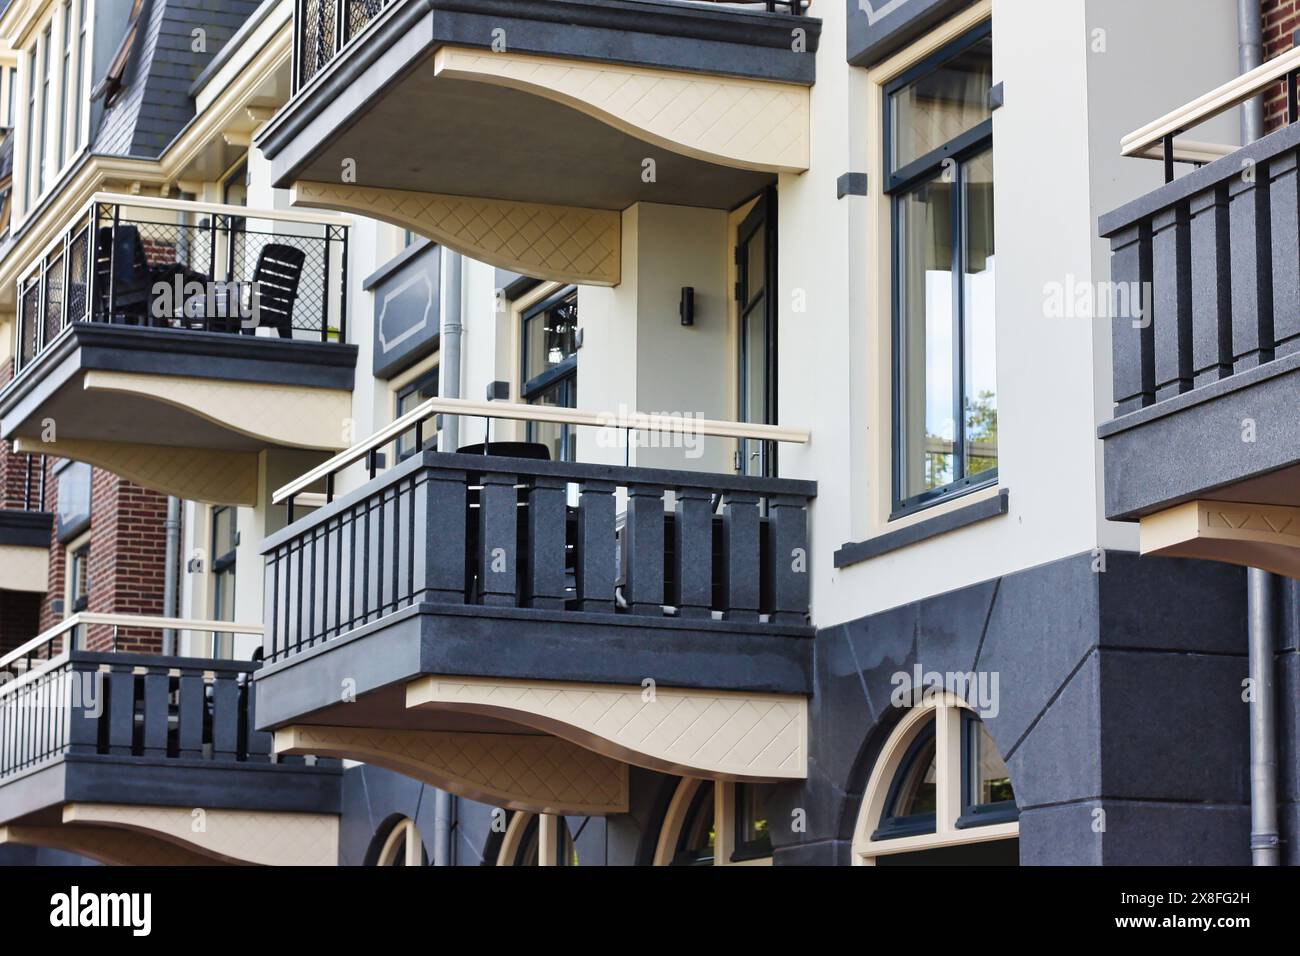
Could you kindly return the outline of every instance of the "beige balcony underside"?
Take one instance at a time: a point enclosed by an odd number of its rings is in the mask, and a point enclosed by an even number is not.
[[[290,725],[275,731],[274,750],[282,754],[316,754],[373,763],[482,802],[537,813],[606,814],[627,812],[629,764],[664,772],[723,780],[774,781],[803,778],[807,771],[807,703],[798,696],[475,678],[426,677],[410,682],[382,704],[341,704],[317,718],[335,723]],[[369,725],[344,726],[339,720]],[[390,726],[373,726],[381,718]]]
[[[292,186],[291,201],[296,206],[346,212],[384,221],[411,230],[487,264],[542,279],[605,286],[617,285],[621,277],[621,214],[616,211],[483,198],[457,196],[345,184],[299,181]]]
[[[258,455],[253,452],[216,451],[172,446],[66,439],[51,443],[18,437],[15,448],[21,452],[55,454],[61,457],[88,463],[158,492],[204,503],[253,507],[257,504],[258,474]]]
[[[434,786],[484,803],[533,812],[600,815],[628,811],[627,766],[556,737],[534,734],[474,733],[303,725],[295,725],[275,731],[274,748],[278,754],[312,754],[358,760],[408,775]]]
[[[336,866],[338,857],[338,817],[333,815],[277,812],[69,803],[62,808],[62,825],[0,827],[0,842],[42,846],[74,852],[111,865],[200,865],[227,864]]]
[[[80,394],[67,396],[78,403],[66,413],[53,415],[56,441],[24,436],[15,437],[16,448],[29,453],[54,454],[100,467],[159,492],[209,504],[255,506],[257,502],[259,449],[268,447],[336,451],[346,447],[351,411],[351,395],[344,390],[109,371],[87,370]],[[131,433],[142,441],[119,441],[88,437],[69,432],[101,433],[92,409],[114,409],[124,397],[136,402],[130,419]],[[156,421],[148,418],[157,409]]]
[[[48,548],[20,546],[16,545],[0,545],[0,590],[40,593],[48,591],[49,552]]]
[[[1300,508],[1207,500],[1196,500],[1144,517],[1140,520],[1141,554],[1204,559],[1257,568],[1300,579]]]
[[[769,172],[802,172],[809,166],[810,89],[801,85],[749,79],[713,76],[606,63],[443,46],[433,58],[436,76],[493,84],[538,95],[573,108],[637,138],[681,154],[730,167]]]
[[[470,678],[426,677],[407,684],[407,707],[416,709],[457,712],[508,720],[564,738],[614,758],[664,772],[729,780],[768,780],[802,779],[807,773],[807,701],[801,696],[646,687]]]

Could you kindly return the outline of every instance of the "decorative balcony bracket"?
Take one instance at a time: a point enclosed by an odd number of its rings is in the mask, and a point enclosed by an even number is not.
[[[738,781],[775,781],[805,778],[807,773],[807,701],[803,696],[658,688],[651,685],[624,686],[469,678],[425,677],[407,684],[407,708],[465,713],[507,720],[550,733],[613,758],[663,772]]]
[[[85,855],[105,863],[123,865],[210,865],[214,863],[327,866],[338,864],[338,816],[325,814],[106,804],[69,803],[62,808],[63,826],[13,826],[0,829],[0,841],[53,847]]]
[[[1140,520],[1141,554],[1205,559],[1258,568],[1300,579],[1300,508],[1205,500],[1196,500],[1144,517]]]
[[[601,815],[628,811],[628,777],[626,765],[561,739],[545,735],[453,732],[298,725],[276,730],[273,747],[278,754],[312,754],[358,760],[399,772],[459,795],[498,806],[541,813]]]
[[[482,262],[540,279],[606,286],[616,286],[621,280],[621,215],[618,211],[448,195],[344,184],[298,181],[292,185],[291,202],[296,206],[347,212],[383,221],[412,230]]]
[[[805,85],[670,71],[608,63],[444,46],[435,55],[434,68],[436,76],[494,84],[541,96],[580,111],[637,138],[684,155],[725,166],[767,172],[803,172],[809,167],[810,89]]]

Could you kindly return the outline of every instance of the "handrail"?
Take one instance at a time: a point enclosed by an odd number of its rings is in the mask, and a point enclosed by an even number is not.
[[[0,657],[0,670],[4,670],[11,662],[25,656],[32,651],[80,625],[99,625],[140,628],[195,631],[211,633],[229,633],[259,636],[264,636],[264,626],[260,624],[242,624],[230,622],[188,619],[142,615],[87,612],[79,612],[66,618],[17,648]]]
[[[806,430],[778,426],[635,412],[610,413],[513,403],[433,397],[363,441],[340,453],[275,491],[272,497],[273,504],[280,504],[344,468],[360,461],[421,423],[438,414],[574,425],[672,434],[697,435],[801,444],[810,442],[810,433]]]
[[[293,210],[271,210],[235,205],[186,200],[179,200],[109,192],[100,192],[93,195],[85,208],[97,203],[102,204],[182,211],[203,212],[218,215],[226,215],[247,219],[261,219],[319,225],[355,226],[354,217],[328,212],[304,212]]]
[[[1126,157],[1145,157],[1153,147],[1160,147],[1164,142],[1177,134],[1215,117],[1253,98],[1264,91],[1271,85],[1300,71],[1300,47],[1286,52],[1246,73],[1229,81],[1123,137],[1121,141],[1121,154]]]

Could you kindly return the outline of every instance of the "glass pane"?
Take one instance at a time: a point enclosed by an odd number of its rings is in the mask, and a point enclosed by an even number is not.
[[[528,426],[528,441],[546,444],[552,461],[570,461],[577,460],[571,426],[556,423],[530,422]],[[576,407],[576,378],[565,377],[529,399],[529,404],[556,407],[571,408]]]
[[[744,294],[746,303],[753,303],[765,290],[766,271],[765,266],[765,230],[760,226],[747,242],[745,255],[746,269]]]
[[[970,798],[973,805],[985,805],[1014,800],[1014,792],[1010,781],[1008,768],[999,753],[995,742],[983,724],[976,724],[976,730],[971,736],[972,744],[971,765],[974,771],[971,776],[974,792]]]
[[[234,508],[226,507],[220,507],[213,510],[213,535],[212,550],[214,561],[228,555],[235,550],[237,529],[237,512]]]
[[[912,760],[903,770],[903,776],[888,816],[898,818],[934,813],[936,808],[936,737],[930,732],[925,742],[914,754]]]
[[[395,417],[399,418],[429,399],[438,396],[439,370],[435,367],[405,388],[398,394],[395,404]],[[416,431],[413,427],[399,438],[397,448],[399,460],[404,460],[415,452]],[[436,419],[426,419],[421,428],[423,443],[426,449],[437,449]]]
[[[707,864],[712,862],[716,843],[716,830],[714,824],[714,784],[710,782],[701,783],[693,799],[680,835],[674,862],[681,864]]]
[[[992,85],[992,40],[986,38],[907,86],[891,95],[893,126],[893,170],[897,171],[985,121],[991,116],[987,95]]]
[[[955,425],[951,193],[953,186],[941,177],[923,184],[898,200],[899,311],[900,315],[900,415],[901,493],[905,500],[952,482],[956,478],[954,455]]]
[[[525,363],[524,378],[526,383],[559,364],[576,353],[577,305],[577,292],[569,296],[544,310],[527,318],[524,325],[525,351]]]
[[[59,472],[57,501],[58,529],[61,536],[74,533],[89,522],[91,513],[92,475],[91,465],[78,462],[69,465]]]
[[[760,787],[753,785],[738,784],[736,788],[737,800],[738,842],[741,846],[756,850],[760,848],[771,849],[770,836],[763,798],[764,792]]]
[[[973,159],[963,168],[964,195],[963,200],[965,233],[964,292],[965,412],[966,441],[964,474],[969,477],[995,469],[998,463],[998,425],[997,420],[994,234],[993,201],[993,152],[988,151]]]

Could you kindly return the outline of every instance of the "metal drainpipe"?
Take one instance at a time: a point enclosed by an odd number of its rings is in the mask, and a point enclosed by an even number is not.
[[[1277,866],[1280,862],[1280,841],[1277,796],[1278,753],[1277,749],[1275,679],[1278,620],[1276,611],[1279,594],[1279,582],[1275,575],[1256,568],[1247,568],[1247,604],[1249,672],[1254,692],[1250,708],[1251,817],[1251,843],[1252,863],[1256,866]],[[1238,0],[1239,68],[1243,74],[1262,64],[1263,44],[1263,17],[1260,0]],[[1241,124],[1243,146],[1264,136],[1263,98],[1258,96],[1242,105]]]
[[[463,320],[463,257],[458,253],[445,248],[446,288],[447,311],[442,328],[439,393],[442,397],[461,398],[461,379]],[[451,866],[451,843],[452,823],[456,810],[454,795],[438,789],[435,795],[432,865],[437,866]],[[459,446],[459,417],[444,415],[441,434],[441,450],[455,452]]]
[[[1239,34],[1239,69],[1242,75],[1263,63],[1263,18],[1260,0],[1238,0]],[[1256,141],[1264,136],[1264,101],[1262,95],[1243,103],[1241,114],[1242,144],[1246,145]]]
[[[180,517],[180,499],[174,496],[169,496],[167,504],[167,517],[165,523],[165,559],[163,607],[163,617],[174,618],[178,616],[178,572],[177,568],[181,522]],[[174,656],[176,652],[176,630],[166,628],[163,633],[162,650],[164,656]]]
[[[443,398],[461,398],[461,378],[463,321],[462,281],[463,258],[459,253],[446,249],[447,313],[442,328],[442,333],[439,392]],[[459,446],[459,416],[443,416],[441,450],[455,452]]]

